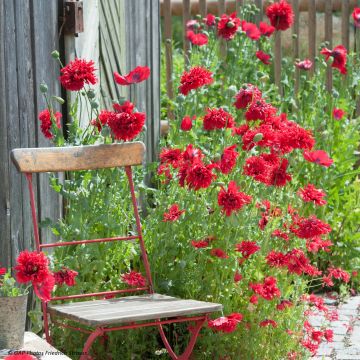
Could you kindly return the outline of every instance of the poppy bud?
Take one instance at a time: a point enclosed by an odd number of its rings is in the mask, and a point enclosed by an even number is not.
[[[225,25],[229,28],[232,28],[236,25],[232,22],[230,21]]]
[[[65,100],[63,98],[56,96],[52,96],[52,98],[60,104],[61,104],[61,105],[65,103]]]
[[[52,58],[57,59],[59,59],[60,56],[58,51],[56,50],[52,51],[51,54]]]
[[[227,91],[230,96],[232,96],[236,94],[237,92],[237,87],[236,89],[235,85],[231,85],[231,87],[230,85]]]
[[[91,99],[95,98],[95,93],[92,89],[88,91],[87,94],[88,98]]]
[[[262,133],[258,133],[254,136],[253,141],[256,143],[262,140],[263,139],[263,135]]]
[[[47,83],[41,83],[40,85],[40,89],[41,93],[47,93],[48,89],[47,85],[45,84]]]
[[[192,126],[193,126],[192,122],[192,118],[191,120],[190,116],[186,116],[182,119],[180,127],[182,131],[187,131],[191,130]]]
[[[95,101],[91,101],[90,104],[92,109],[97,109],[99,106],[99,104]]]

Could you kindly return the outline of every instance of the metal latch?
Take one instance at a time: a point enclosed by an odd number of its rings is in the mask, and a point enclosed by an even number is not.
[[[64,4],[64,30],[66,34],[74,34],[76,37],[79,32],[80,33],[84,31],[83,10],[83,1],[73,0],[66,0]]]

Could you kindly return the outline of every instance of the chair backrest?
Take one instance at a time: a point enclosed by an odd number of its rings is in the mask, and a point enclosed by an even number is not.
[[[15,149],[11,151],[11,159],[19,171],[25,174],[28,182],[36,248],[38,252],[45,248],[64,246],[74,246],[82,244],[87,244],[103,242],[121,241],[138,240],[140,246],[142,259],[146,273],[147,285],[143,287],[125,289],[103,292],[54,297],[50,300],[61,300],[88,297],[93,297],[133,292],[144,291],[151,293],[153,292],[151,273],[146,251],[143,239],[132,174],[131,166],[142,164],[145,151],[145,145],[141,142],[134,142],[130,143],[80,146],[41,148],[27,148]],[[136,223],[137,235],[127,236],[118,236],[110,238],[76,240],[65,242],[61,241],[50,244],[42,244],[40,240],[32,178],[32,173],[75,171],[100,169],[101,168],[125,167],[125,170],[129,184],[131,197]]]

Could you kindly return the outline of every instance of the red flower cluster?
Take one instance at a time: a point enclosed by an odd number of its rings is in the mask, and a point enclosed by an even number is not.
[[[280,2],[276,2],[267,7],[266,14],[269,19],[271,24],[276,30],[280,30],[284,31],[291,27],[294,21],[294,13],[291,5],[285,0],[281,0]]]
[[[187,38],[193,45],[202,46],[207,44],[208,42],[208,38],[206,34],[202,33],[195,33],[191,30],[188,30],[186,34]]]
[[[171,205],[168,211],[163,214],[163,221],[166,222],[173,222],[179,219],[182,214],[185,213],[185,210],[180,210],[179,206],[176,204],[172,204],[174,205]]]
[[[53,289],[55,282],[53,274],[50,271],[48,267],[49,263],[48,259],[44,253],[35,251],[33,252],[24,251],[20,253],[17,259],[17,264],[14,268],[16,272],[16,278],[19,283],[26,283],[31,282],[34,288],[35,293],[41,300],[45,301],[49,301],[51,297],[51,293]]]
[[[94,85],[97,81],[95,74],[94,62],[76,58],[67,65],[60,70],[62,75],[60,77],[60,81],[63,87],[67,90],[74,91],[78,91],[82,89],[85,84],[90,84]]]
[[[52,113],[47,109],[44,110],[40,112],[38,117],[41,123],[40,127],[43,134],[46,138],[51,139],[52,139],[54,135],[53,135],[51,131],[53,120],[55,124],[60,130],[61,126],[61,119],[62,115],[60,112]]]
[[[327,275],[323,277],[323,286],[325,286],[325,285],[330,287],[334,286],[333,279],[341,280],[347,283],[350,281],[350,274],[342,269],[340,268],[330,268],[328,269],[328,273]]]
[[[240,243],[235,245],[235,250],[239,252],[241,252],[242,256],[246,259],[248,258],[253,254],[260,250],[260,246],[257,245],[256,242],[252,241],[243,241]]]
[[[212,73],[206,69],[200,66],[192,67],[187,73],[185,70],[181,77],[180,82],[179,90],[183,95],[187,95],[191,90],[213,83]]]
[[[259,324],[260,327],[264,327],[273,326],[271,327],[276,328],[278,326],[277,322],[271,319],[268,319],[261,321]]]
[[[254,292],[262,297],[266,300],[271,300],[281,295],[280,291],[277,287],[277,280],[273,277],[270,276],[265,278],[263,283],[254,284],[250,283],[249,286]]]
[[[294,221],[290,229],[297,237],[304,239],[308,239],[327,234],[331,231],[331,226],[326,223],[320,220],[314,215],[307,218],[294,218]]]
[[[208,323],[208,327],[216,331],[218,331],[226,333],[230,333],[235,331],[239,322],[241,322],[243,318],[243,315],[239,313],[233,313],[225,317],[221,317],[213,320],[209,320]]]
[[[236,13],[233,13],[229,16],[225,14],[224,13],[221,17],[217,27],[218,31],[218,36],[228,41],[234,38],[240,25],[241,25],[241,21],[240,19],[236,17]]]
[[[242,86],[242,87],[235,97],[235,101],[234,106],[238,109],[244,109],[251,103],[255,100],[261,99],[262,95],[262,94],[260,90],[255,86],[251,84],[246,84]]]
[[[282,311],[293,306],[293,303],[291,301],[287,300],[283,300],[276,306],[277,310]]]
[[[129,285],[133,287],[142,287],[146,286],[146,280],[141,273],[133,271],[131,271],[131,272],[123,274],[121,276],[122,281]]]
[[[209,130],[207,131],[218,129],[228,128],[232,128],[234,125],[234,120],[230,113],[227,112],[221,108],[219,109],[212,109],[208,108],[203,120],[203,126],[204,130]]]
[[[234,212],[238,211],[244,206],[252,201],[252,197],[242,192],[240,192],[238,187],[234,181],[230,181],[227,191],[223,187],[220,191],[218,195],[218,204],[222,207],[222,211],[227,215],[225,216],[230,216]]]
[[[54,272],[55,284],[58,285],[63,285],[64,283],[68,286],[74,286],[76,283],[75,278],[78,274],[79,273],[75,271],[65,267],[60,270],[56,272]]]
[[[213,248],[212,250],[211,248],[210,255],[216,257],[223,259],[226,259],[230,257],[221,249],[219,248]]]
[[[130,85],[135,83],[139,83],[143,81],[148,79],[150,75],[150,68],[146,66],[138,66],[132,70],[126,75],[120,75],[119,73],[115,72],[114,73],[114,78],[116,83],[120,85],[125,86]]]
[[[340,46],[337,46],[332,50],[325,48],[321,50],[321,54],[325,55],[325,59],[327,62],[329,58],[333,56],[333,62],[331,66],[338,69],[342,75],[347,73],[346,65],[347,59],[347,49],[342,45],[338,45]]]
[[[327,201],[323,199],[326,195],[326,194],[323,190],[319,189],[318,189],[312,184],[307,184],[305,188],[300,188],[298,192],[298,194],[303,201],[306,202],[312,202],[316,205],[321,206],[326,205]]]
[[[225,148],[220,160],[216,163],[220,171],[224,174],[228,174],[232,171],[236,164],[236,161],[239,155],[239,153],[235,150],[237,145],[233,145],[226,148]]]

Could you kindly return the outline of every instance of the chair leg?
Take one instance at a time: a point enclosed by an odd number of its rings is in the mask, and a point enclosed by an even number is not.
[[[102,336],[104,332],[102,328],[97,328],[90,334],[84,346],[82,353],[81,357],[80,355],[80,360],[90,360],[92,359],[90,355],[89,356],[89,351],[93,343],[96,339],[97,337]]]
[[[201,329],[203,325],[206,320],[206,316],[204,319],[198,320],[195,322],[195,326],[193,330],[192,329],[192,334],[189,342],[184,352],[180,355],[176,355],[168,341],[164,332],[162,325],[158,325],[159,332],[163,342],[170,356],[173,360],[188,360],[190,356],[191,355],[198,336]]]

